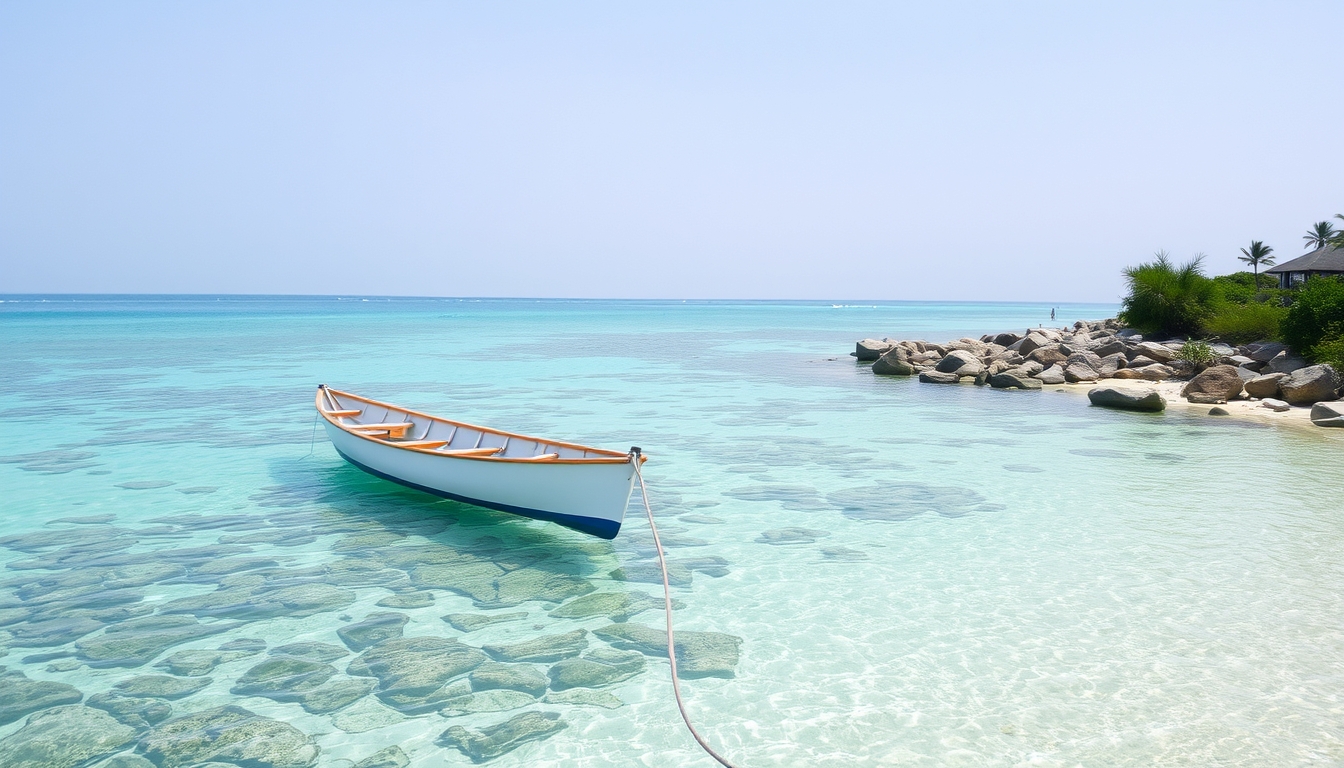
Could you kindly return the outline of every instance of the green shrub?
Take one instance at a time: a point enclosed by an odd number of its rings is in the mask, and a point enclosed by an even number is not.
[[[1130,293],[1122,299],[1121,322],[1146,334],[1191,335],[1199,330],[1203,319],[1211,314],[1215,305],[1221,298],[1218,286],[1201,272],[1202,255],[1196,257],[1180,267],[1174,266],[1165,252],[1159,252],[1154,260],[1124,270]]]
[[[1259,274],[1259,283],[1257,287],[1255,275],[1251,272],[1242,271],[1226,275],[1217,276],[1212,278],[1213,282],[1219,287],[1224,298],[1234,303],[1245,304],[1258,299],[1262,300],[1273,296],[1279,292],[1278,288],[1279,282],[1273,275]]]
[[[1337,278],[1311,277],[1296,293],[1292,306],[1288,308],[1280,328],[1283,340],[1298,352],[1310,356],[1314,356],[1316,347],[1324,341],[1344,336],[1344,282]]]
[[[1344,335],[1340,335],[1321,342],[1311,349],[1311,354],[1316,363],[1326,363],[1332,365],[1337,371],[1344,372]]]
[[[1196,340],[1186,340],[1178,354],[1179,358],[1196,365],[1209,365],[1217,358],[1212,348],[1207,342]]]
[[[1281,323],[1287,313],[1287,309],[1272,303],[1252,302],[1246,304],[1223,302],[1203,323],[1203,329],[1207,335],[1236,344],[1275,339],[1279,337]]]

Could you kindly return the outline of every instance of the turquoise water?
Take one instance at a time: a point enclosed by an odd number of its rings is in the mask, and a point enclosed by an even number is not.
[[[1175,413],[1154,416],[1097,411],[1073,395],[934,386],[874,376],[846,355],[860,336],[944,339],[1048,323],[1048,307],[1006,304],[884,304],[263,298],[0,297],[0,564],[0,666],[43,683],[52,707],[78,701],[120,711],[101,753],[145,754],[162,766],[204,763],[203,754],[173,750],[192,715],[231,705],[292,728],[290,764],[348,766],[397,744],[415,766],[472,765],[460,735],[483,751],[492,726],[531,711],[532,738],[488,761],[495,766],[709,766],[678,720],[664,659],[614,637],[611,625],[661,626],[650,536],[636,504],[613,543],[403,490],[346,466],[313,427],[312,392],[320,382],[454,418],[617,449],[640,444],[651,458],[645,471],[674,572],[678,630],[709,633],[700,676],[682,683],[701,732],[740,765],[1332,765],[1344,762],[1344,519],[1340,475],[1344,438],[1328,430],[1272,429]],[[402,697],[368,665],[406,638],[455,638],[463,655],[514,681],[504,688],[463,673]],[[32,716],[0,694],[0,753],[25,741]],[[582,652],[597,676],[564,692],[552,678]],[[1064,306],[1060,321],[1109,316],[1113,306]],[[265,678],[265,664],[306,655],[291,677]],[[583,592],[605,596],[603,612],[574,616]],[[519,581],[493,593],[480,568]],[[504,648],[540,639],[548,653]],[[85,713],[66,708],[42,723]]]

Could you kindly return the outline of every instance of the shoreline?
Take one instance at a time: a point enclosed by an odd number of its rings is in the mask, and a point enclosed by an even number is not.
[[[1280,343],[1262,342],[1240,346],[1203,343],[1204,359],[1190,355],[1189,343],[1180,339],[1149,340],[1112,318],[1099,321],[1078,321],[1071,327],[1043,327],[960,339],[940,344],[920,340],[862,339],[852,354],[858,364],[870,364],[874,375],[902,378],[917,377],[921,383],[986,385],[999,389],[1036,390],[1047,389],[1087,396],[1092,407],[1153,412],[1171,409],[1192,415],[1308,429],[1344,426],[1344,381],[1330,365],[1310,365]],[[1090,395],[1100,387],[1114,392]]]

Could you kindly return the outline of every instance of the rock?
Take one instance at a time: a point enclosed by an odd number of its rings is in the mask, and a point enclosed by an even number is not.
[[[1237,367],[1246,368],[1258,371],[1261,364],[1246,356],[1234,354],[1230,354],[1222,357],[1219,362],[1223,364],[1233,365]]]
[[[1308,405],[1323,401],[1334,401],[1337,397],[1336,391],[1340,388],[1341,380],[1334,368],[1327,364],[1322,364],[1305,367],[1294,371],[1280,381],[1280,391],[1284,400],[1294,405]]]
[[[1024,338],[1017,334],[1009,332],[1004,332],[993,337],[992,342],[1004,347],[1009,347]]]
[[[163,675],[145,675],[124,680],[116,684],[115,690],[123,696],[156,698],[173,700],[187,697],[198,692],[206,687],[212,682],[211,678],[186,678]]]
[[[551,662],[576,656],[588,646],[587,630],[579,629],[564,634],[549,636],[511,645],[483,645],[482,650],[497,660],[507,662]]]
[[[895,345],[891,342],[872,339],[864,339],[856,343],[856,350],[854,354],[858,361],[875,361],[879,359],[881,355],[891,349]]]
[[[1091,382],[1096,381],[1100,378],[1100,374],[1095,370],[1086,364],[1081,362],[1076,362],[1067,365],[1064,370],[1064,376],[1066,381],[1073,383]]]
[[[1008,347],[1024,356],[1028,356],[1035,350],[1041,347],[1051,345],[1052,341],[1048,336],[1036,331],[1032,331],[1024,338],[1013,344]]]
[[[1338,405],[1322,403],[1315,403],[1309,415],[1313,424],[1323,427],[1344,427],[1344,408]]]
[[[310,641],[305,641],[277,647],[271,650],[271,655],[280,656],[285,656],[319,662],[331,662],[349,655],[349,651],[337,645]]]
[[[331,715],[330,719],[335,726],[348,734],[358,734],[405,722],[408,718],[381,703],[375,698],[369,697],[357,701],[353,704]]]
[[[546,674],[533,664],[508,664],[493,662],[487,662],[471,672],[468,677],[473,692],[504,689],[524,692],[534,696],[542,696],[548,685]]]
[[[0,766],[30,766],[34,768],[77,768],[119,751],[135,739],[136,730],[120,723],[105,712],[85,706],[72,705],[53,708],[32,715],[21,729],[0,741]]]
[[[395,594],[380,600],[375,604],[380,607],[407,609],[423,608],[433,605],[434,601],[433,593],[426,591],[416,591],[407,593]]]
[[[399,746],[393,745],[382,750],[355,764],[352,768],[406,768],[409,764],[409,759]]]
[[[1113,338],[1103,342],[1092,348],[1093,352],[1103,359],[1118,354],[1128,358],[1128,353],[1129,347],[1123,340]]]
[[[449,638],[431,637],[414,637],[388,640],[370,648],[348,666],[347,673],[356,676],[376,677],[378,681],[377,697],[385,703],[407,714],[419,714],[437,709],[456,693],[444,688],[450,681],[471,671],[488,659],[482,652]]]
[[[353,603],[357,595],[349,590],[323,583],[306,583],[269,589],[226,587],[211,593],[167,601],[158,609],[164,614],[187,613],[199,616],[225,617],[255,620],[284,617],[295,618],[340,610]]]
[[[1120,387],[1102,386],[1091,389],[1088,393],[1089,400],[1094,406],[1129,410],[1157,412],[1165,409],[1166,401],[1156,390],[1148,388],[1130,389]]]
[[[527,706],[536,702],[538,697],[520,691],[499,689],[475,693],[469,693],[447,700],[439,713],[448,717],[466,714],[507,711]]]
[[[886,375],[909,376],[914,374],[916,369],[911,363],[904,347],[894,347],[876,360],[871,368],[875,375]]]
[[[595,591],[595,586],[584,578],[538,568],[524,567],[507,571],[492,563],[478,563],[469,568],[454,566],[421,566],[412,570],[411,578],[418,586],[443,588],[470,598],[479,609],[515,607],[529,601],[538,601],[560,603],[569,598]]]
[[[106,625],[102,622],[82,617],[58,618],[43,621],[30,621],[12,626],[8,629],[12,637],[8,642],[12,645],[22,647],[48,647],[66,644],[101,629]]]
[[[1044,384],[1055,385],[1064,384],[1066,380],[1064,369],[1060,364],[1054,364],[1049,368],[1035,375],[1034,378],[1038,379]]]
[[[1116,371],[1110,378],[1122,380],[1141,380],[1144,378],[1140,369],[1125,368]]]
[[[1285,351],[1289,348],[1284,344],[1277,342],[1256,342],[1241,348],[1245,355],[1256,361],[1263,363],[1267,363],[1280,353]]]
[[[924,383],[947,384],[954,384],[958,383],[960,379],[956,374],[948,373],[943,373],[936,371],[930,370],[919,372],[918,380]]]
[[[624,567],[611,571],[609,575],[614,580],[658,584],[662,584],[663,574],[657,563],[633,563]],[[672,586],[683,586],[690,585],[693,580],[693,572],[687,567],[676,561],[668,561],[667,566],[668,583]]]
[[[1132,348],[1135,354],[1144,356],[1158,362],[1164,363],[1168,363],[1176,359],[1177,353],[1170,348],[1164,345],[1149,341],[1145,341],[1137,344]]]
[[[315,714],[327,714],[341,709],[370,694],[377,684],[374,680],[366,678],[347,678],[328,682],[324,685],[301,695],[297,700],[306,711]]]
[[[941,373],[953,373],[959,375],[976,375],[983,366],[975,355],[963,350],[953,350],[937,363],[934,370]]]
[[[581,658],[564,660],[553,665],[549,670],[550,688],[556,691],[579,687],[598,688],[626,680],[640,673],[646,667],[642,653],[598,648],[585,653]]]
[[[1114,376],[1115,373],[1127,367],[1127,359],[1122,353],[1116,353],[1100,358],[1099,365],[1094,369],[1104,378]]]
[[[152,615],[109,626],[102,635],[80,640],[76,645],[79,658],[93,668],[143,666],[168,648],[195,639],[230,630],[240,625],[234,622],[220,622],[204,625],[189,616],[172,616]]]
[[[153,666],[166,669],[174,675],[189,676],[202,676],[208,674],[219,664],[246,657],[251,654],[247,652],[231,652],[203,649],[195,649],[178,651]]]
[[[1227,416],[1231,413],[1225,409],[1221,407],[1215,407],[1210,409],[1207,415],[1214,416]]]
[[[1270,398],[1266,398],[1261,401],[1260,406],[1276,412],[1282,412],[1290,410],[1290,405],[1287,403],[1277,399]]]
[[[1005,389],[1040,390],[1042,386],[1042,381],[1020,371],[1009,370],[989,377],[989,385],[995,388]]]
[[[33,712],[61,705],[78,704],[83,698],[83,694],[77,688],[63,683],[30,680],[25,674],[0,667],[0,725],[11,723]]]
[[[248,710],[235,706],[223,706],[169,721],[157,727],[141,740],[138,749],[160,768],[183,768],[205,762],[222,762],[250,768],[308,768],[317,762],[319,748],[310,738],[289,724],[259,716]]]
[[[774,545],[805,544],[814,543],[820,537],[830,536],[830,532],[825,530],[797,527],[787,527],[764,531],[756,538],[755,542]]]
[[[124,696],[115,692],[105,692],[88,697],[87,705],[107,712],[120,722],[137,729],[142,729],[168,719],[172,713],[172,706],[162,699]]]
[[[1170,367],[1164,364],[1156,364],[1145,366],[1139,370],[1139,377],[1145,380],[1154,381],[1161,381],[1170,378],[1175,375],[1175,371]]]
[[[244,696],[261,696],[282,702],[298,701],[304,693],[317,689],[337,672],[330,664],[283,656],[274,656],[248,669],[236,682],[230,692]]]
[[[1292,355],[1286,350],[1280,352],[1273,358],[1268,363],[1262,370],[1269,373],[1290,373],[1308,366],[1307,361],[1300,357]]]
[[[738,661],[742,639],[727,633],[683,631],[675,632],[675,647],[679,674],[687,679],[705,677],[733,677],[735,667]],[[629,623],[618,623],[593,631],[596,636],[616,647],[625,650],[635,650],[652,657],[666,657],[667,632]]]
[[[611,709],[619,708],[625,704],[620,699],[608,692],[598,690],[582,688],[576,688],[558,692],[549,692],[543,700],[548,703],[570,705],[596,706]]]
[[[137,755],[127,753],[123,753],[111,757],[106,760],[95,765],[93,768],[155,768],[154,764],[145,758]]]
[[[337,630],[338,637],[353,651],[360,651],[385,640],[401,637],[405,626],[410,618],[404,614],[391,612],[371,614],[361,621],[347,625]]]
[[[1128,363],[1126,367],[1132,369],[1140,368],[1146,366],[1157,364],[1161,361],[1158,361],[1143,355],[1138,355],[1129,359]]]
[[[1259,398],[1278,398],[1280,382],[1289,374],[1281,373],[1272,373],[1254,378],[1244,382],[1245,391],[1247,395]]]
[[[1195,364],[1189,361],[1177,358],[1164,364],[1172,370],[1172,377],[1180,379],[1189,379],[1194,377],[1200,370]]]
[[[555,712],[537,712],[533,711],[519,714],[505,721],[473,733],[460,726],[450,727],[439,736],[436,742],[439,746],[456,748],[475,762],[480,763],[499,757],[529,742],[547,738],[567,727],[567,723]]]
[[[1216,365],[1208,368],[1194,377],[1181,391],[1181,395],[1191,402],[1215,404],[1226,402],[1239,396],[1243,389],[1243,380],[1235,367],[1228,365]]]
[[[527,612],[513,612],[501,614],[464,614],[460,613],[444,615],[441,619],[460,632],[468,633],[496,623],[518,620],[527,616]]]
[[[238,638],[224,643],[219,646],[219,650],[224,651],[253,652],[257,652],[265,650],[267,646],[266,641],[254,638]]]
[[[646,610],[663,608],[663,601],[645,593],[636,592],[598,592],[576,598],[549,612],[550,616],[557,618],[586,618],[594,616],[603,616],[615,622],[622,622]]]

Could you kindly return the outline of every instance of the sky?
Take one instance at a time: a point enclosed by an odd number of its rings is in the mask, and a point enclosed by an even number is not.
[[[1241,247],[1264,239],[1283,261],[1304,253],[1302,236],[1311,224],[1344,212],[1344,64],[1337,42],[1344,2],[1152,2],[1114,3],[481,2],[127,2],[0,3],[0,293],[230,293],[642,298],[854,299],[1112,302],[1123,293],[1122,269],[1164,248],[1180,261],[1202,251],[1210,274],[1236,271]]]

